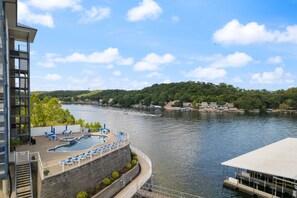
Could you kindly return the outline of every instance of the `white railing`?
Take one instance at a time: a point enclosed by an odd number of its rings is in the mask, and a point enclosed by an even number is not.
[[[43,166],[42,161],[40,155],[40,153],[38,152],[31,152],[29,153],[30,161],[33,162],[37,162],[38,164],[38,170],[39,174],[43,180],[44,176],[43,171]]]
[[[124,140],[126,141],[120,142],[116,147],[110,148],[99,153],[95,155],[90,155],[90,157],[82,160],[78,160],[78,162],[76,163],[71,164],[67,165],[58,163],[49,165],[47,166],[42,166],[42,173],[47,172],[49,172],[45,175],[46,174],[42,174],[42,179],[51,177],[62,173],[81,166],[82,165],[86,164],[94,160],[98,159],[115,151],[129,144],[129,139]]]
[[[123,197],[133,197],[142,186],[151,178],[152,174],[152,165],[151,161],[148,156],[138,149],[130,145],[132,151],[136,153],[138,157],[140,166],[141,166],[141,172],[139,176],[137,177],[127,186],[116,196],[116,198]]]
[[[154,192],[159,194],[162,195],[169,197],[178,198],[202,198],[202,197],[195,195],[184,192],[182,192],[175,190],[167,188],[160,186],[154,185],[147,183],[146,184],[142,186],[142,189],[150,192]]]
[[[66,125],[62,125],[64,126],[54,126],[50,127],[52,126],[44,127],[37,127],[31,128],[31,136],[42,136],[46,133],[44,132],[51,132],[51,128],[55,128],[55,132],[57,133],[61,133],[62,131],[66,129]],[[81,126],[79,125],[67,125],[67,130],[71,130],[73,132],[81,132]]]
[[[29,151],[23,151],[21,152],[15,152],[15,163],[18,164],[25,163],[29,163],[30,159],[29,161]]]

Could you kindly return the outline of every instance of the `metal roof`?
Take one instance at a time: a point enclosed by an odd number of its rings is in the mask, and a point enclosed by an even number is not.
[[[21,41],[27,41],[27,40],[31,43],[33,42],[37,32],[37,29],[32,28],[28,26],[21,24],[17,22],[17,0],[7,0],[5,1],[6,5],[5,8],[8,21],[9,33],[10,37]]]
[[[250,152],[227,161],[221,163],[222,165],[232,167],[248,170],[281,177],[297,180],[297,138],[287,138],[282,140]]]

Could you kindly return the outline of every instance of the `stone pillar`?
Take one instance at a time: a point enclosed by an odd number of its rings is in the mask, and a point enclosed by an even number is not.
[[[8,198],[9,194],[9,181],[7,178],[6,180],[2,180],[2,188],[3,198]]]

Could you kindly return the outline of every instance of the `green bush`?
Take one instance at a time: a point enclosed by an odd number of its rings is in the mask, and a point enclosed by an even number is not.
[[[137,162],[136,160],[132,160],[131,165],[134,166],[138,163]]]
[[[50,171],[48,170],[44,170],[44,175],[47,176],[48,175]]]
[[[129,163],[128,163],[124,166],[128,169],[131,169],[132,165]]]
[[[132,159],[138,161],[138,157],[137,156],[133,156]]]
[[[108,178],[104,178],[103,183],[103,184],[108,185],[111,183],[110,179]]]
[[[131,152],[131,156],[134,157],[132,156],[136,156],[138,155],[134,152]]]
[[[87,192],[83,191],[82,191],[78,193],[76,197],[77,198],[88,198],[88,196]]]
[[[89,195],[93,195],[95,192],[94,188],[90,187],[91,188],[88,188],[87,192]]]
[[[115,171],[113,172],[112,173],[112,178],[116,180],[117,179],[120,177],[119,173]]]
[[[95,190],[99,190],[101,188],[100,184],[97,184],[95,188],[97,189]]]

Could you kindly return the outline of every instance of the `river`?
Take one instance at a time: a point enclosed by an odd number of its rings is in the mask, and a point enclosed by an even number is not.
[[[88,122],[95,122],[106,123],[107,127],[116,130],[123,130],[129,133],[131,144],[142,150],[150,157],[153,165],[153,184],[205,197],[248,197],[241,193],[223,187],[223,169],[220,164],[225,161],[250,151],[264,146],[287,137],[297,137],[297,127],[296,116],[282,115],[252,115],[224,114],[216,114],[192,112],[183,113],[179,112],[165,112],[162,117],[153,114],[131,110],[114,108],[101,107],[93,105],[63,105],[63,108],[69,109],[76,119],[81,118]],[[231,168],[228,174],[234,175]]]

